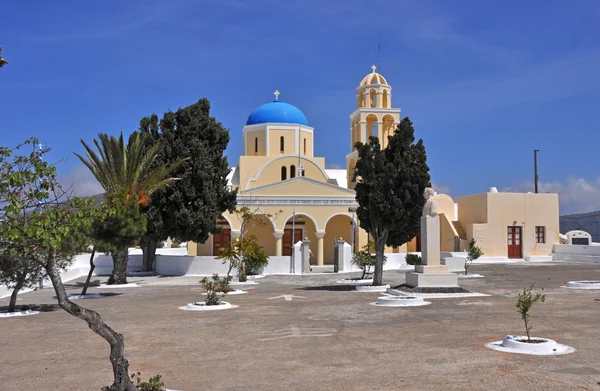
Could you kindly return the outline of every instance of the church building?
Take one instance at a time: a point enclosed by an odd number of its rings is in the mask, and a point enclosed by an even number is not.
[[[296,107],[279,99],[280,92],[275,91],[275,100],[260,106],[251,112],[242,130],[243,150],[237,165],[228,176],[230,185],[238,191],[238,207],[245,206],[258,215],[272,215],[270,219],[262,216],[265,222],[254,227],[248,234],[255,235],[269,256],[291,256],[293,243],[306,239],[310,240],[311,264],[319,266],[333,264],[335,239],[342,238],[357,251],[367,244],[368,234],[358,226],[355,214],[358,205],[355,199],[353,175],[358,154],[353,145],[358,141],[367,142],[370,135],[376,135],[384,147],[400,121],[400,108],[393,108],[392,88],[373,65],[372,71],[363,78],[356,89],[356,108],[350,115],[350,128],[346,170],[326,169],[325,158],[314,156],[315,131],[302,111]],[[549,255],[552,251],[552,244],[558,242],[558,196],[554,194],[527,194],[525,203],[530,205],[527,226],[522,211],[523,193],[516,197],[511,193],[482,194],[458,199],[461,213],[457,212],[458,206],[448,195],[435,195],[440,215],[441,251],[463,251],[472,237],[476,237],[479,245],[488,256],[508,257],[509,252],[519,258],[531,255]],[[188,242],[188,254],[195,256],[218,256],[219,250],[241,234],[241,222],[236,215],[225,212],[219,222],[223,233],[211,235],[205,243]],[[403,253],[420,251],[419,237],[397,248],[388,248],[386,252]],[[522,248],[521,242],[531,243],[531,248]],[[544,231],[543,243],[539,243],[542,226]],[[487,209],[491,202],[496,212]],[[518,240],[519,252],[515,247]]]

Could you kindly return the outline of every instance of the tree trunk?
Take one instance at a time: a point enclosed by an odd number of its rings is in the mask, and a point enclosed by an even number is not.
[[[127,360],[124,356],[124,337],[105,324],[98,313],[80,306],[68,300],[66,292],[61,280],[54,258],[54,251],[51,249],[49,253],[47,263],[45,267],[52,283],[60,306],[68,313],[87,322],[89,327],[97,334],[106,340],[110,346],[111,350],[110,355],[110,360],[113,368],[114,382],[106,391],[137,391],[131,380],[128,372],[129,364]]]
[[[118,249],[112,254],[113,262],[113,271],[108,281],[108,285],[119,284],[127,284],[127,277],[128,255],[128,247]]]
[[[385,243],[386,239],[382,238],[374,238],[375,240],[376,258],[376,262],[374,270],[373,281],[373,286],[378,286],[383,285],[382,279],[383,275],[383,267],[384,259]]]
[[[143,261],[142,270],[147,272],[154,271],[155,265],[157,242],[153,240],[149,240],[142,245]]]
[[[13,312],[15,311],[17,296],[19,292],[23,287],[24,285],[25,275],[21,275],[23,276],[18,276],[18,280],[12,292],[8,308],[8,312]]]
[[[83,289],[81,295],[86,295],[93,272],[95,268],[95,263],[94,265],[93,259],[95,255],[96,250],[94,245],[90,258],[90,270],[89,272]]]

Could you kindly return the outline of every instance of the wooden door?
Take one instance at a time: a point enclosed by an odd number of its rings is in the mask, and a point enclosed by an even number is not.
[[[509,226],[507,232],[508,257],[509,258],[521,258],[522,256],[521,250],[522,232],[522,227],[518,226]]]
[[[292,245],[293,247],[292,238],[292,229],[284,229],[283,242],[282,256],[292,256]],[[302,229],[295,229],[294,232],[294,239],[293,237],[294,242],[298,242],[298,241],[302,240]]]
[[[223,228],[221,233],[213,235],[213,255],[216,256],[220,255],[220,248],[226,247],[230,245],[231,235],[231,231],[227,228]]]

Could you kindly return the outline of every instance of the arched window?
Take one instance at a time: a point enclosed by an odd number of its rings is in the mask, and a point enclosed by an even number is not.
[[[371,107],[374,108],[378,107],[377,106],[377,95],[375,90],[373,88],[370,92]]]
[[[258,152],[258,137],[255,137],[255,154],[259,153]]]
[[[281,180],[286,180],[287,178],[287,170],[286,166],[282,166],[281,169]]]
[[[285,150],[284,145],[284,138],[282,135],[280,138],[280,152],[283,153],[284,153]]]
[[[388,95],[387,90],[384,90],[383,92],[383,96],[382,107],[385,108],[390,108],[390,106],[388,102]]]
[[[294,178],[296,175],[296,169],[295,165],[291,165],[290,168],[290,178]]]
[[[304,155],[306,155],[307,151],[307,142],[306,138],[304,138],[303,143]]]

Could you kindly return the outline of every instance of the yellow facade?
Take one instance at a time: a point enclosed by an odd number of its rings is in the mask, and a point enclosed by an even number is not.
[[[367,142],[370,135],[377,136],[384,147],[400,121],[400,109],[392,107],[392,89],[385,78],[374,70],[363,78],[356,90],[356,110],[350,115],[349,146],[346,170],[327,170],[324,157],[314,157],[314,129],[299,109],[279,100],[279,91],[275,92],[276,100],[261,106],[251,113],[242,131],[243,151],[229,183],[238,191],[238,206],[247,206],[257,214],[266,214],[274,216],[246,234],[255,235],[269,256],[280,256],[290,252],[292,237],[294,242],[304,239],[310,239],[311,263],[315,265],[333,264],[334,240],[341,238],[353,245],[356,252],[368,242],[368,234],[360,228],[351,210],[356,209],[353,174],[357,156],[354,146],[357,141]],[[547,255],[552,251],[552,244],[558,240],[558,195],[494,193],[485,193],[458,199],[458,214],[455,202],[447,195],[435,195],[440,219],[440,243],[442,251],[464,250],[471,237],[476,237],[486,256],[507,256],[507,226],[522,226],[522,256]],[[208,256],[215,255],[215,249],[241,234],[241,224],[236,215],[225,212],[220,223],[229,236],[212,236],[204,243],[189,243],[188,249],[189,255]],[[386,248],[386,252],[419,252],[419,237],[397,248]],[[545,226],[545,243],[535,243],[536,227]]]

